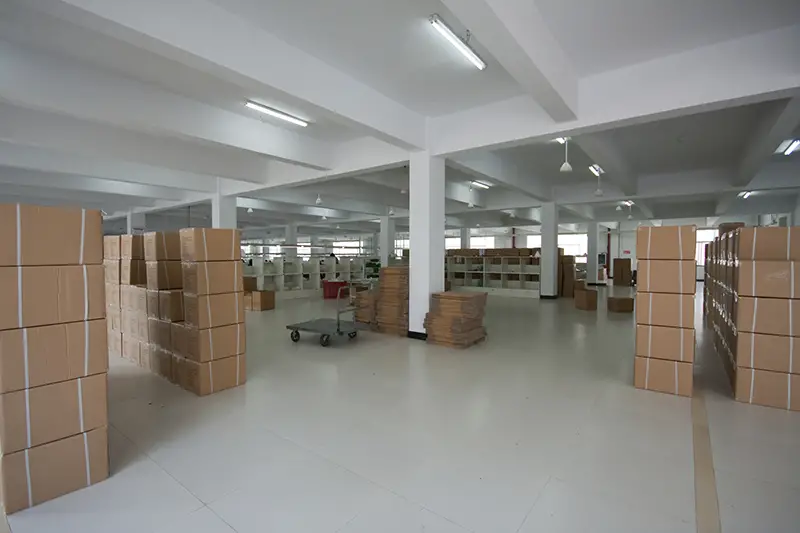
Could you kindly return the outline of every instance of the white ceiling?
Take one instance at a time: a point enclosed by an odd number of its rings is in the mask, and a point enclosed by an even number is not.
[[[792,0],[593,0],[580,2],[560,0],[534,0],[549,27],[580,74],[591,75],[660,57],[769,30],[797,24],[800,20],[800,2]]]
[[[446,114],[522,94],[522,90],[500,65],[481,47],[479,35],[470,42],[489,65],[482,73],[473,67],[436,34],[426,19],[432,14],[439,13],[454,30],[463,35],[464,29],[438,0],[303,0],[281,1],[246,0],[212,0],[217,4],[274,34],[287,43],[293,45],[362,81],[412,110],[430,116]]]

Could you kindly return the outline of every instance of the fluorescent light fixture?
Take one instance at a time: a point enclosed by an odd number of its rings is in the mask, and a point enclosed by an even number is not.
[[[308,127],[308,122],[288,114],[248,100],[245,104],[246,107],[268,115],[302,127]]]
[[[745,199],[749,198],[751,196],[752,192],[753,191],[746,191],[742,194],[742,198]]]
[[[441,18],[438,14],[433,14],[428,20],[433,27],[441,35],[478,69],[483,71],[486,67],[486,63],[473,51],[471,47],[467,44],[453,32]]]
[[[600,177],[601,174],[604,174],[604,170],[598,165],[594,164],[589,167],[589,168],[592,173],[597,177]]]
[[[482,189],[488,189],[492,186],[491,185],[478,181],[472,181],[471,184],[473,186]]]
[[[634,202],[629,200],[623,202],[624,205],[630,207],[634,205]]]
[[[781,142],[781,143],[774,152],[775,154],[784,153],[788,147],[792,144],[793,140],[794,139],[788,139]]]
[[[562,145],[566,143],[567,142],[567,138],[563,137],[558,137],[560,138],[556,138],[555,141]]]
[[[795,140],[791,142],[791,143],[786,149],[785,148],[784,155],[788,156],[790,155],[797,150],[800,146],[800,140]]]

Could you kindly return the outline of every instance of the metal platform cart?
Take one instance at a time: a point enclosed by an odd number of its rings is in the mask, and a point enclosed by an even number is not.
[[[347,285],[339,287],[337,291],[337,300],[336,318],[321,318],[295,324],[287,325],[286,328],[291,331],[290,337],[293,342],[299,342],[301,331],[320,334],[319,341],[322,346],[329,346],[332,337],[346,335],[351,340],[356,338],[359,330],[363,328],[353,320],[342,321],[341,316],[347,313],[355,312],[356,308],[352,304],[352,297],[356,288],[360,286],[372,287],[370,282],[348,282]],[[342,297],[345,290],[347,291],[347,297]]]

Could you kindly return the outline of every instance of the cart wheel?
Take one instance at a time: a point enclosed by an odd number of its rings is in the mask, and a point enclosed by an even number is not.
[[[349,340],[350,339],[355,339],[357,336],[357,332],[356,331],[348,333]]]
[[[300,338],[300,336],[299,331],[295,330],[293,330],[290,335],[291,340],[294,342],[298,342]]]
[[[320,344],[325,347],[329,345],[330,343],[330,335],[326,334],[324,334],[320,336]]]

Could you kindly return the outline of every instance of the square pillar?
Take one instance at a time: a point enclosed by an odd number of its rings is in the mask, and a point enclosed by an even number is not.
[[[410,177],[410,232],[409,236],[410,254],[409,337],[425,339],[425,331],[423,327],[424,318],[429,309],[429,301],[432,293],[444,291],[445,225],[445,160],[441,157],[433,157],[427,152],[415,152],[410,155],[409,169]]]
[[[145,232],[146,228],[146,215],[143,213],[135,213],[129,210],[126,217],[127,221],[127,234],[140,234]]]
[[[541,224],[542,245],[540,263],[541,268],[540,279],[540,297],[544,299],[552,299],[557,298],[558,292],[558,248],[557,244],[558,238],[558,212],[556,204],[552,203],[546,203],[541,206],[541,213],[542,217]]]
[[[381,266],[389,266],[389,258],[394,255],[395,237],[395,220],[387,216],[382,216],[380,219],[380,227],[379,244],[380,258]]]
[[[598,283],[598,271],[599,267],[598,263],[599,241],[599,228],[598,223],[594,222],[588,224],[587,237],[587,284],[594,284]]]
[[[297,256],[297,228],[296,224],[288,224],[285,229],[284,245],[291,245],[291,247],[285,247],[285,256],[293,258]]]
[[[470,236],[471,232],[470,228],[461,228],[460,233],[461,249],[470,249]]]

